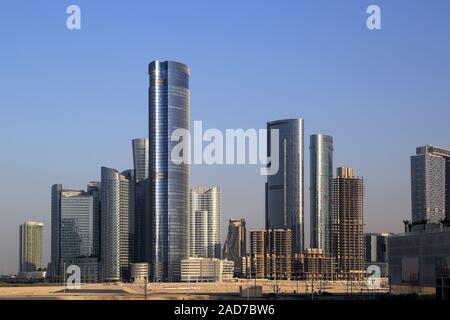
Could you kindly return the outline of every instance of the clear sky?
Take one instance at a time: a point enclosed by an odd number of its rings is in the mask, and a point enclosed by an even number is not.
[[[66,188],[84,188],[88,181],[99,179],[101,165],[123,170],[132,167],[131,138],[147,136],[147,64],[153,60],[179,60],[191,67],[191,120],[202,120],[206,128],[264,128],[267,121],[298,117],[305,118],[305,199],[307,242],[309,235],[309,135],[315,133],[331,134],[335,140],[335,166],[352,166],[365,178],[366,190],[365,214],[366,232],[399,232],[403,228],[402,219],[410,217],[409,157],[418,145],[431,144],[450,147],[450,0],[388,0],[228,1],[42,1],[4,0],[0,6],[0,217],[0,273],[16,272],[18,265],[18,225],[29,218],[45,222],[45,264],[50,257],[50,186],[61,182]],[[223,235],[229,218],[247,218],[250,229],[263,226],[264,206],[264,177],[259,176],[257,166],[194,167],[191,171],[191,185],[221,185],[223,194]],[[82,13],[82,30],[70,32],[66,27],[66,7],[71,4],[80,5]],[[366,28],[366,9],[369,4],[379,4],[382,15],[382,30],[371,31]]]

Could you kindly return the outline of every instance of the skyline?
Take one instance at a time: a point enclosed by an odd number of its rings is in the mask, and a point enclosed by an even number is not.
[[[264,128],[267,121],[288,118],[305,118],[305,138],[317,133],[329,134],[335,138],[334,166],[352,166],[365,178],[367,199],[365,212],[366,232],[402,232],[402,219],[411,217],[409,159],[417,146],[431,144],[449,148],[448,108],[449,66],[446,58],[450,55],[449,45],[444,41],[449,35],[449,21],[427,18],[449,10],[449,4],[440,0],[424,11],[425,2],[411,4],[405,1],[394,4],[377,1],[383,8],[384,24],[380,33],[372,33],[364,29],[366,3],[351,2],[346,8],[327,3],[327,10],[316,4],[284,4],[266,19],[269,8],[262,3],[254,13],[250,4],[243,4],[241,13],[218,5],[211,19],[211,30],[199,30],[206,21],[192,19],[181,32],[186,38],[182,43],[193,41],[189,48],[159,40],[161,47],[144,45],[137,41],[143,35],[156,36],[150,29],[154,22],[133,23],[128,17],[117,20],[118,26],[108,24],[102,28],[102,5],[78,1],[87,20],[78,34],[64,30],[64,5],[27,4],[19,9],[19,4],[10,7],[13,16],[0,16],[1,33],[5,49],[2,53],[0,82],[3,88],[0,144],[5,151],[0,160],[5,175],[0,185],[0,213],[5,222],[0,228],[0,273],[16,272],[18,258],[17,227],[24,220],[44,221],[45,227],[45,265],[50,255],[50,186],[58,182],[71,189],[83,189],[89,181],[100,181],[100,166],[109,166],[121,171],[132,168],[131,139],[146,137],[146,64],[154,59],[166,60],[178,52],[184,52],[175,58],[188,64],[192,70],[191,120],[203,120],[207,128]],[[264,177],[257,175],[258,166],[193,166],[191,170],[191,185],[220,185],[223,199],[222,218],[222,244],[225,238],[226,222],[230,219],[246,218],[249,229],[264,226]],[[305,236],[307,247],[309,242],[309,145],[305,143]],[[254,26],[237,35],[225,20],[234,13],[239,26],[245,23],[244,15],[253,12]],[[39,21],[40,28],[34,31],[10,20],[19,13],[26,16],[32,24],[38,17],[48,16],[48,21]],[[217,31],[236,46],[231,52],[223,43],[203,39]],[[128,9],[140,17],[147,5],[140,3]],[[199,9],[200,3],[180,7],[177,16],[185,9],[192,14]],[[291,35],[289,26],[293,26],[300,43],[288,42]],[[121,5],[107,4],[120,17]],[[21,41],[6,33],[12,25]],[[111,33],[119,37],[123,48],[114,47],[115,40]],[[236,186],[236,178],[249,181],[245,186]],[[174,28],[163,34],[169,37],[181,30]],[[4,63],[12,60],[16,53],[20,55],[16,63]],[[356,56],[347,57],[349,48],[357,52]],[[41,40],[48,48],[34,47]],[[413,25],[405,22],[410,19],[419,22]],[[97,46],[94,41],[106,36]],[[239,50],[239,59],[235,59],[235,50]],[[267,48],[267,38],[274,44]],[[297,11],[283,12],[291,7]],[[330,29],[337,24],[343,28]],[[23,96],[23,82],[27,90]],[[127,30],[133,33],[129,40]]]

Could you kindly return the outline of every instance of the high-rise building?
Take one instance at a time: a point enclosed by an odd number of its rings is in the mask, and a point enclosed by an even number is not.
[[[190,192],[190,256],[193,257],[216,258],[221,258],[221,241],[220,243],[221,229],[220,225],[221,219],[221,193],[219,187],[193,187]]]
[[[258,278],[262,279],[266,277],[266,237],[267,235],[266,230],[250,230],[250,275],[254,278]]]
[[[236,277],[243,277],[245,272],[242,267],[243,265],[243,259],[247,254],[247,246],[246,227],[246,223],[244,219],[234,220],[230,219],[229,222],[227,238],[224,247],[223,258],[234,262],[234,269]]]
[[[190,71],[187,65],[171,61],[154,61],[149,64],[149,169],[150,186],[149,190],[151,207],[152,245],[152,276],[155,281],[181,281],[181,260],[189,257],[189,165],[185,163],[176,163],[171,161],[171,150],[181,142],[171,140],[171,134],[178,129],[189,130],[189,116],[190,100],[189,81]]]
[[[49,274],[52,278],[59,276],[60,268],[59,264],[60,260],[60,248],[59,250],[60,242],[60,201],[61,197],[62,185],[60,184],[56,184],[51,187],[51,260]]]
[[[63,259],[71,258],[88,257],[93,256],[94,250],[93,222],[94,214],[94,201],[92,196],[83,191],[70,191],[65,190],[61,191],[60,210],[60,264]]]
[[[148,173],[149,153],[149,140],[144,138],[134,139],[132,141],[133,156],[133,160],[135,173],[135,181],[138,183],[148,179],[149,175]]]
[[[133,235],[134,221],[133,203],[130,199],[130,194],[133,194],[133,181],[129,171],[122,173],[110,168],[102,167],[101,172],[101,217],[102,221],[101,226],[101,277],[103,281],[117,281],[123,279],[129,279],[129,265],[132,260]]]
[[[62,184],[56,184],[52,186],[52,192],[51,259],[49,274],[54,281],[63,274],[63,263],[76,258],[90,257],[91,258],[98,258],[100,250],[100,182],[90,182],[87,187],[87,191],[63,189]]]
[[[416,155],[411,156],[411,189],[412,211],[412,217],[413,223],[418,223],[439,224],[445,218],[450,219],[450,150],[430,145],[416,148]]]
[[[363,204],[364,186],[362,177],[355,177],[354,172],[352,168],[337,168],[337,177],[332,179],[332,250],[333,254],[336,258],[339,277],[343,279],[359,280],[365,277],[365,245],[364,241]]]
[[[331,180],[333,176],[333,137],[326,135],[318,134],[310,136],[310,205],[311,223],[310,225],[311,247],[316,248],[323,249],[324,253],[331,253]]]
[[[135,255],[134,260],[138,262],[151,262],[149,247],[151,246],[146,246],[146,243],[151,243],[151,232],[149,204],[148,176],[149,164],[149,139],[132,139],[133,159],[134,166],[135,186]]]
[[[267,124],[268,134],[268,156],[273,157],[278,156],[273,154],[269,147],[272,143],[272,129],[278,130],[278,138],[279,152],[278,157],[279,169],[277,173],[272,175],[268,175],[266,186],[266,229],[277,228],[288,228],[292,230],[293,248],[293,252],[301,252],[304,248],[304,144],[303,119],[290,119],[270,122]]]
[[[292,267],[292,234],[290,228],[279,228],[277,229],[268,229],[266,232],[266,277],[270,279],[278,279],[287,280],[291,279],[292,273],[291,269]]]
[[[31,221],[26,221],[24,224],[20,225],[19,231],[20,231],[20,253],[19,272],[33,272],[43,268],[43,223]]]
[[[101,213],[100,192],[101,182],[95,181],[91,181],[87,187],[87,193],[92,196],[93,202],[93,256],[99,258],[100,256],[100,241],[101,237],[100,235],[101,217]]]

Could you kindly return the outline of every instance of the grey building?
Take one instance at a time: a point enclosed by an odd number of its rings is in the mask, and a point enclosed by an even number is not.
[[[100,254],[100,238],[101,214],[100,191],[101,182],[93,181],[88,184],[87,189],[87,193],[92,196],[93,202],[93,256],[99,258]]]
[[[193,187],[190,192],[190,257],[216,258],[221,259],[221,243],[220,239],[221,235],[221,193],[219,187]]]
[[[310,225],[311,247],[321,249],[326,253],[331,253],[331,180],[333,176],[333,137],[326,135],[319,134],[310,136],[310,205],[311,223]]]
[[[60,201],[61,197],[62,185],[60,184],[56,184],[51,187],[51,260],[49,274],[53,279],[59,275],[60,268],[59,264],[60,260],[60,251],[59,247],[60,243]]]
[[[394,293],[436,294],[438,298],[448,299],[450,291],[450,229],[446,228],[437,228],[424,231],[415,231],[402,234],[393,235],[388,238],[388,249],[390,281]]]
[[[224,259],[234,262],[234,272],[237,277],[243,277],[246,270],[243,270],[242,266],[243,264],[243,259],[247,254],[247,239],[246,222],[244,219],[240,219],[234,220],[230,219],[229,222],[227,237],[224,247],[223,256]]]
[[[101,279],[104,281],[117,281],[125,279],[129,280],[129,265],[132,261],[133,235],[134,222],[133,218],[134,212],[132,201],[130,201],[130,194],[133,194],[132,188],[133,182],[128,172],[121,173],[111,168],[101,167],[101,197],[102,213],[101,217],[102,221],[101,226]]]
[[[181,281],[181,260],[189,257],[189,165],[185,163],[177,164],[171,161],[171,151],[181,141],[173,141],[169,138],[176,129],[182,129],[189,130],[189,118],[190,98],[189,83],[190,71],[187,65],[171,61],[154,61],[149,64],[149,169],[150,184],[149,189],[151,209],[152,241],[150,245],[152,249],[152,276],[155,281]]]
[[[60,209],[60,259],[83,257],[89,257],[93,256],[94,250],[93,224],[94,210],[94,205],[93,196],[83,191],[63,191],[61,192]]]
[[[412,219],[414,224],[422,223],[435,224],[439,224],[445,218],[449,219],[450,215],[450,150],[429,145],[416,148],[416,155],[411,156],[411,189],[412,211]]]
[[[371,265],[377,265],[380,269],[382,277],[388,277],[388,237],[392,234],[388,233],[365,233],[365,256],[366,268]]]
[[[277,228],[289,228],[292,230],[293,252],[301,252],[304,248],[304,136],[303,119],[289,119],[270,122],[267,124],[268,134],[268,157],[274,157],[270,148],[272,140],[271,129],[278,130],[279,136],[279,169],[277,173],[272,175],[268,175],[265,191],[266,205],[266,229]]]
[[[20,226],[19,231],[20,236],[19,239],[20,241],[19,246],[20,250],[19,261],[19,272],[32,272],[37,271],[43,268],[43,223],[32,221],[27,221]]]

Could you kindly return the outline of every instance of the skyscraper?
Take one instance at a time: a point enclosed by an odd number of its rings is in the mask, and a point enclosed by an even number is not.
[[[337,168],[337,177],[332,179],[332,250],[333,254],[336,258],[338,271],[339,276],[343,279],[359,280],[365,277],[365,250],[363,214],[363,201],[364,189],[363,178],[354,176],[354,172],[352,168]]]
[[[43,268],[43,223],[31,221],[26,221],[24,224],[20,225],[19,231],[20,231],[20,253],[19,272],[31,272],[36,271]]]
[[[101,235],[100,237],[101,215],[101,209],[100,196],[101,182],[95,181],[91,181],[87,187],[87,193],[92,196],[93,202],[93,256],[99,258],[100,254],[100,243]]]
[[[242,259],[246,256],[247,252],[247,244],[246,227],[246,223],[244,219],[234,220],[230,219],[229,222],[227,238],[224,247],[223,258],[234,262],[234,269],[236,277],[242,277],[244,272],[243,273],[242,266],[243,262]]]
[[[102,221],[101,226],[101,277],[103,281],[116,281],[129,278],[129,268],[132,242],[131,237],[133,225],[131,221],[133,214],[133,208],[130,203],[130,188],[132,188],[132,181],[126,171],[122,174],[113,169],[101,167],[101,206],[102,212],[101,217]]]
[[[450,219],[450,150],[429,145],[416,148],[416,155],[411,156],[411,189],[412,211],[412,217],[413,223],[420,223],[439,224],[445,218]]]
[[[221,193],[219,187],[193,187],[190,192],[190,256],[194,257],[217,258],[221,258],[221,241],[220,243],[221,229],[220,225],[221,219]]]
[[[311,223],[310,225],[311,247],[323,249],[324,253],[330,253],[331,238],[331,180],[333,176],[333,137],[325,135],[318,134],[310,136],[310,205]]]
[[[187,65],[171,61],[153,61],[149,65],[149,165],[151,217],[152,233],[152,273],[154,281],[181,281],[181,260],[189,257],[189,165],[185,163],[177,164],[171,161],[171,150],[180,142],[169,139],[176,128],[189,130],[189,114],[190,102],[189,81],[190,71]]]
[[[59,276],[60,268],[59,264],[60,260],[60,251],[59,247],[60,243],[60,201],[61,197],[62,185],[60,184],[56,184],[51,187],[51,261],[49,273],[53,277]]]
[[[61,191],[60,218],[61,222],[60,227],[60,261],[69,258],[89,257],[93,256],[94,250],[93,222],[94,214],[94,201],[92,196],[85,192],[81,191]]]
[[[151,233],[152,229],[150,217],[149,202],[149,188],[148,174],[149,164],[149,139],[134,139],[132,143],[135,178],[135,242],[135,261],[140,262],[151,262],[150,253],[150,245],[145,244],[151,244]]]
[[[149,140],[144,138],[139,139],[132,139],[133,156],[133,160],[135,173],[135,181],[138,183],[148,179],[148,175],[149,151]]]
[[[303,119],[291,119],[271,122],[267,123],[268,135],[268,156],[275,157],[269,147],[271,144],[271,129],[279,129],[279,169],[277,174],[267,176],[266,191],[266,229],[273,228],[289,228],[292,230],[293,252],[301,252],[304,248],[304,147]]]

